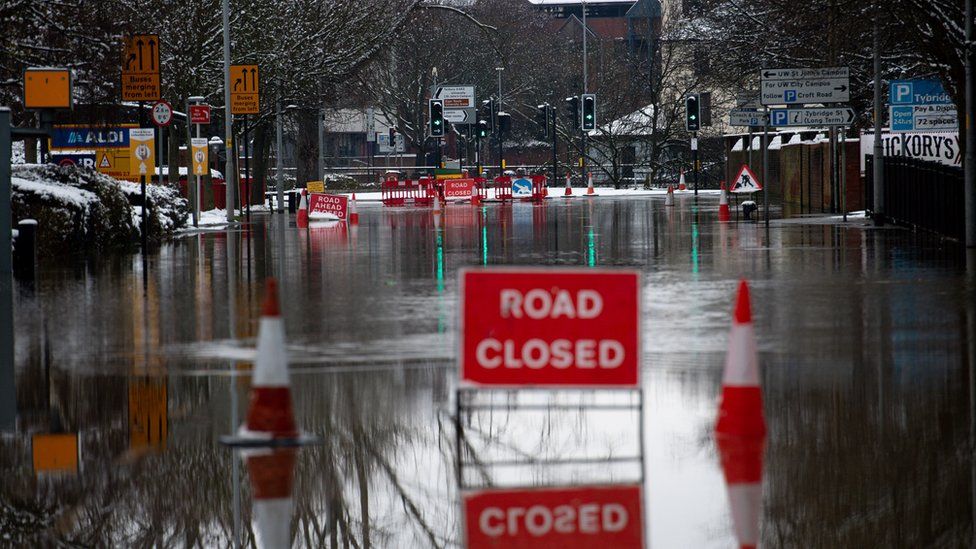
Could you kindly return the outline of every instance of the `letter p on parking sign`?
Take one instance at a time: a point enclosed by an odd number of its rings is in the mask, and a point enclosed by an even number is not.
[[[640,354],[640,276],[636,271],[579,269],[502,268],[498,269],[469,269],[461,271],[460,382],[470,386],[507,387],[631,388],[639,386]]]

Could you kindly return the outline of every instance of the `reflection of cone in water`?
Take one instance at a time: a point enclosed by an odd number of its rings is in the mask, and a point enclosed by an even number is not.
[[[760,520],[761,515],[763,454],[765,443],[765,436],[736,436],[718,435],[717,442],[721,463],[726,483],[731,515],[737,541],[741,549],[755,549],[759,543]]]
[[[725,183],[721,181],[720,188],[720,197],[718,218],[720,222],[728,222],[730,219],[730,213],[727,193]]]
[[[685,191],[687,187],[686,188],[686,183],[684,171],[685,170],[681,170],[679,179],[678,188],[679,191]]]
[[[565,183],[565,189],[564,196],[572,196],[571,178],[569,173],[566,174]]]
[[[595,194],[593,183],[592,173],[588,173],[587,176],[587,190],[586,194],[591,195]]]
[[[294,448],[246,452],[245,459],[252,490],[252,522],[257,547],[270,548],[291,547],[291,527],[293,508],[293,484],[296,455]]]
[[[280,313],[276,280],[270,277],[266,284],[265,296],[259,328],[259,335],[256,361],[253,373],[249,407],[245,424],[241,428],[240,434],[247,437],[277,439],[299,437],[294,417],[286,355],[284,323]]]
[[[757,346],[751,316],[751,309],[748,284],[744,279],[740,282],[724,371],[722,392],[715,432],[725,435],[752,436],[764,436],[766,431],[759,378]]]
[[[359,219],[358,210],[356,202],[356,196],[353,192],[349,202],[348,213],[349,223],[354,225],[359,223]]]
[[[300,200],[297,214],[296,223],[299,228],[304,228],[308,226],[308,202],[306,189],[302,189],[300,195]]]
[[[665,204],[667,206],[675,206],[674,199],[674,190],[673,186],[669,185],[667,189],[666,199]]]

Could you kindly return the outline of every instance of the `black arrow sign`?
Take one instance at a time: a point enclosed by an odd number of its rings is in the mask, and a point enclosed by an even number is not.
[[[155,51],[156,43],[155,39],[150,38],[148,42],[149,47],[150,51],[150,70],[155,71],[156,69],[156,56]]]
[[[841,85],[843,86],[835,87],[834,90],[838,91],[843,92],[847,91],[847,86]]]
[[[143,70],[143,41],[140,39],[135,42],[138,48],[138,59],[139,71]]]
[[[134,53],[130,53],[126,61],[126,70],[131,70],[131,66],[132,62],[136,60],[136,54]]]
[[[763,75],[765,78],[769,78],[775,75],[775,73],[768,71],[763,74]]]
[[[242,79],[240,78],[236,79],[233,87],[233,91],[237,92],[238,86],[242,83]]]
[[[257,86],[256,82],[257,78],[256,72],[257,74],[257,69],[253,67],[252,67],[250,71],[251,73],[251,89],[253,90],[257,90]]]
[[[241,72],[241,78],[236,81],[238,82],[242,82],[243,80],[243,91],[247,91],[248,87],[247,86],[247,69],[242,67]]]

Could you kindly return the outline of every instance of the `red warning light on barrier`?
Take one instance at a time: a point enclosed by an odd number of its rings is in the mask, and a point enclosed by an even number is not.
[[[568,549],[602,547],[609,548],[643,548],[641,489],[636,485],[617,486],[579,487],[550,489],[490,490],[464,493],[465,529],[468,549],[503,548]]]
[[[513,387],[577,387],[630,388],[638,386],[640,358],[640,283],[637,271],[578,269],[504,269],[465,269],[461,274],[461,320],[460,379],[467,385]]]

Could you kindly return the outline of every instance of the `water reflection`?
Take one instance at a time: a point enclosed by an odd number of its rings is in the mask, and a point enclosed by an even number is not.
[[[717,224],[717,203],[679,198],[676,208],[664,208],[662,200],[551,200],[544,206],[447,206],[439,234],[428,211],[363,206],[358,229],[325,226],[299,230],[283,216],[259,217],[246,229],[185,237],[142,260],[115,255],[41,266],[34,293],[16,292],[17,430],[0,435],[0,531],[7,536],[0,545],[221,546],[257,543],[250,470],[215,441],[239,423],[258,318],[260,280],[280,275],[299,426],[326,442],[296,454],[289,535],[295,546],[445,547],[461,545],[465,521],[457,485],[453,406],[457,270],[464,266],[507,264],[628,265],[643,273],[647,478],[643,529],[650,547],[728,547],[735,539],[718,450],[711,437],[733,285],[743,275],[754,282],[754,308],[770,433],[764,473],[761,543],[766,546],[830,547],[967,546],[972,542],[974,486],[972,380],[975,288],[958,249],[935,238],[900,230],[788,225],[765,231],[750,223]],[[636,435],[618,432],[619,419],[582,420],[571,410],[516,419],[507,413],[478,412],[471,429],[519,437],[519,453],[550,457],[587,446],[631,457]],[[46,435],[78,435],[77,473],[35,474],[33,438]],[[570,467],[521,473],[532,482],[601,486],[606,478]],[[623,485],[640,477],[640,470],[608,461],[597,469]]]

